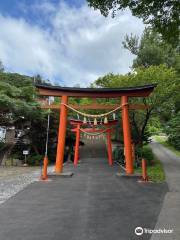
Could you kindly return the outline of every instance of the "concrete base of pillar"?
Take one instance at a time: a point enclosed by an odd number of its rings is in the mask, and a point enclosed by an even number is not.
[[[63,172],[61,173],[53,173],[49,175],[51,176],[55,176],[64,178],[68,178],[73,176],[73,172]]]
[[[51,182],[52,180],[53,179],[49,179],[49,178],[44,180],[40,178],[39,181],[42,182]]]
[[[121,173],[119,172],[115,174],[117,175],[115,176],[119,177],[132,178],[139,178],[143,175],[139,173],[131,174]]]

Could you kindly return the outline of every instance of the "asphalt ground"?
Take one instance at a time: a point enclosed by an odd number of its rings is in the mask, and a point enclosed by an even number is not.
[[[163,205],[156,224],[155,229],[171,229],[174,231],[170,234],[154,234],[152,235],[151,240],[179,240],[180,238],[180,157],[176,156],[173,152],[162,145],[156,142],[152,142],[151,145],[151,149],[152,147],[154,153],[161,162],[162,162],[164,169],[166,177],[166,181],[168,185],[169,190],[166,194],[163,203]]]
[[[122,177],[117,177],[116,173],[120,171],[120,167],[116,165],[112,167],[108,166],[107,155],[105,146],[97,142],[86,144],[81,150],[81,162],[76,169],[70,163],[65,166],[64,171],[72,170],[75,175],[71,178],[52,177],[52,181],[46,182],[36,182],[31,184],[19,193],[8,200],[0,206],[0,240],[119,240],[150,239],[151,234],[144,234],[141,236],[136,236],[133,230],[138,226],[154,229],[162,204],[163,200],[168,188],[166,184],[159,184],[147,183],[149,184],[138,183],[136,178],[131,179]]]

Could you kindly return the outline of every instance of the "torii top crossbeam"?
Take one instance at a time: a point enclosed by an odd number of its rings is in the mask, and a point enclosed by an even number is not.
[[[124,88],[78,88],[53,86],[43,85],[36,85],[37,88],[40,95],[47,96],[62,96],[77,97],[81,97],[102,98],[114,98],[122,96],[135,97],[146,97],[150,95],[150,94],[154,89],[156,85],[154,84],[150,84],[152,85],[147,85],[134,87]]]

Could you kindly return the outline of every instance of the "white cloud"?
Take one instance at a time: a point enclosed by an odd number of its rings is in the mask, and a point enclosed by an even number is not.
[[[47,1],[43,4],[38,6],[34,6],[34,12],[37,8],[49,24],[49,27],[45,29],[39,25],[31,25],[23,19],[17,19],[10,17],[0,15],[0,58],[6,67],[11,71],[19,72],[25,74],[34,74],[39,73],[45,77],[51,79],[59,79],[59,83],[64,82],[63,84],[69,86],[80,83],[83,87],[98,77],[110,72],[121,73],[125,73],[129,71],[129,67],[132,63],[133,56],[126,50],[122,46],[122,42],[126,33],[141,34],[144,27],[141,21],[131,16],[130,11],[120,12],[116,18],[112,19],[111,17],[105,18],[100,15],[99,11],[95,11],[84,5],[80,8],[71,7],[63,3],[55,7]]]

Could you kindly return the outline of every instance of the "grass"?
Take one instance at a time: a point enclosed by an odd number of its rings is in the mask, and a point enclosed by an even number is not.
[[[161,183],[165,181],[165,175],[164,170],[162,164],[158,159],[154,159],[153,164],[154,165],[148,166],[147,167],[147,174],[150,180],[155,183]],[[137,168],[135,170],[136,173],[141,173],[142,171],[141,167]]]
[[[162,163],[154,156],[154,160],[153,165],[147,167],[147,175],[149,176],[150,180],[156,183],[160,183],[165,181],[165,174],[164,172]],[[180,157],[180,151],[179,151],[172,146],[167,140],[167,137],[165,136],[161,136],[158,135],[154,136],[154,139],[165,147],[172,151],[175,154]],[[140,167],[134,170],[136,171],[134,172],[141,173],[141,167]]]
[[[161,136],[154,136],[154,139],[161,144],[170,150],[175,154],[180,157],[180,151],[174,148],[167,140],[167,139]]]

